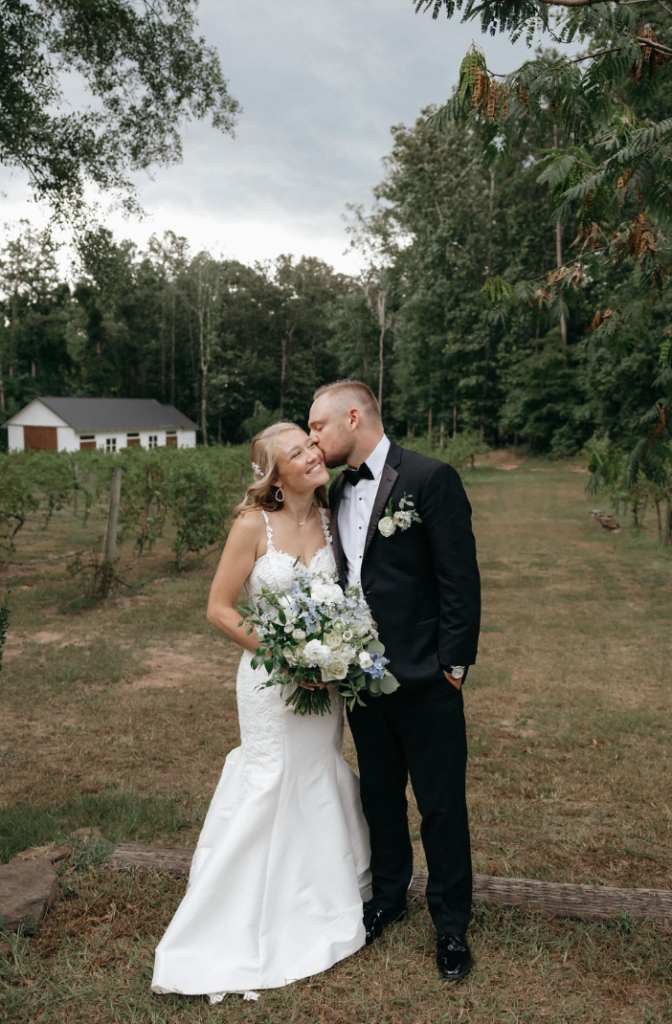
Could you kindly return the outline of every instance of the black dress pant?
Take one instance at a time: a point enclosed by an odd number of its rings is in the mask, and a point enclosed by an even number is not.
[[[406,790],[409,774],[422,820],[421,835],[428,866],[427,902],[437,933],[460,934],[466,931],[471,916],[472,870],[465,788],[467,746],[462,694],[443,677],[418,693],[408,693],[401,687],[392,694],[366,698],[366,707],[357,706],[348,716],[358,756],[363,810],[370,830],[372,857],[373,905],[385,910],[403,903],[412,877],[412,849],[408,824]]]

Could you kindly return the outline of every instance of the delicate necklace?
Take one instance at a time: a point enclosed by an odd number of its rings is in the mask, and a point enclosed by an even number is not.
[[[296,526],[301,527],[305,525],[312,517],[314,513],[315,506],[311,506],[311,511],[303,522],[298,522],[279,509],[277,510],[279,514],[283,516],[292,522]]]

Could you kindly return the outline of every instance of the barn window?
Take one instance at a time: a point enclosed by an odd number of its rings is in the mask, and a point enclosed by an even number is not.
[[[149,435],[148,442],[148,447],[153,448],[158,446],[158,435]]]
[[[116,437],[111,438],[106,438],[105,444],[105,448],[107,452],[116,452],[117,446]]]

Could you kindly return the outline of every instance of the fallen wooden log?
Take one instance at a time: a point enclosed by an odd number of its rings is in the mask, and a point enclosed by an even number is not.
[[[193,850],[190,849],[128,843],[118,845],[112,853],[109,863],[118,867],[152,869],[179,876],[188,874],[193,856]]]
[[[476,874],[474,878],[474,900],[490,905],[518,907],[528,910],[542,910],[558,916],[594,919],[619,918],[624,911],[632,920],[672,921],[672,890],[627,889],[499,877]],[[128,843],[116,846],[109,863],[119,868],[153,869],[179,876],[188,874],[194,850]],[[418,895],[424,895],[427,878],[427,871],[416,871],[409,892]]]
[[[518,907],[528,910],[541,910],[563,917],[595,919],[608,919],[619,918],[624,911],[632,920],[645,920],[672,921],[672,892],[667,890],[631,889],[499,877],[476,874],[474,878],[474,899],[489,905]],[[423,891],[426,883],[426,874],[421,883]]]

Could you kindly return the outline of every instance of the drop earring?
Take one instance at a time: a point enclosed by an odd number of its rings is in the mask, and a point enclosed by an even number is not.
[[[276,487],[276,499],[279,503],[284,504],[284,492],[282,487]]]

